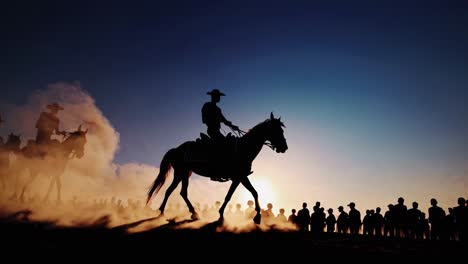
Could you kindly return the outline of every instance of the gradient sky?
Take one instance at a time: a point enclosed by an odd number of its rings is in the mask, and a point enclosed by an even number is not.
[[[149,1],[145,4],[58,2],[53,4],[37,3],[2,5],[0,55],[0,73],[1,101],[21,104],[32,91],[59,81],[76,81],[96,99],[96,103],[120,134],[120,149],[116,157],[117,163],[140,162],[157,166],[167,150],[187,140],[195,139],[205,128],[201,122],[200,106],[210,98],[206,92],[216,87],[227,94],[219,103],[226,117],[245,130],[266,119],[271,111],[284,120],[289,149],[285,154],[278,154],[265,147],[254,164],[255,176],[270,182],[277,199],[290,208],[296,204],[321,200],[325,207],[334,207],[355,201],[358,207],[383,206],[403,195],[409,205],[416,199],[426,209],[432,196],[438,198],[443,206],[454,206],[458,196],[468,197],[468,6],[466,1],[383,1],[355,1],[351,3],[328,1],[247,1],[225,4],[220,1],[171,1],[169,6],[158,1]]]

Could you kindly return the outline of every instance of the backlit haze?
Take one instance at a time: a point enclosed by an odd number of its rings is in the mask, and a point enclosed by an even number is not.
[[[361,212],[379,206],[383,209],[403,196],[408,207],[416,200],[426,215],[430,199],[435,197],[443,209],[454,206],[458,197],[468,198],[468,19],[466,2],[435,1],[374,1],[333,4],[329,1],[295,1],[288,6],[282,1],[265,1],[225,4],[214,1],[174,1],[168,6],[157,1],[130,7],[116,3],[60,3],[48,4],[41,1],[27,5],[2,7],[6,12],[2,17],[0,63],[0,114],[5,121],[0,128],[0,135],[5,139],[10,132],[21,133],[24,141],[35,138],[35,121],[47,104],[57,100],[66,109],[59,112],[62,129],[72,130],[82,123],[90,131],[83,159],[71,161],[63,178],[63,197],[118,197],[125,201],[129,198],[144,201],[147,189],[157,175],[159,163],[166,151],[188,140],[193,140],[207,130],[201,121],[201,106],[211,98],[205,93],[215,88],[225,93],[219,105],[228,119],[245,131],[268,118],[271,111],[284,122],[289,150],[279,154],[264,146],[253,165],[252,184],[257,188],[262,208],[272,202],[274,213],[284,207],[288,216],[292,208],[300,209],[303,202],[309,202],[309,209],[319,200],[325,209],[344,206],[353,201]],[[189,197],[192,201],[212,205],[216,200],[223,201],[230,182],[219,183],[195,174],[190,177]],[[241,203],[244,209],[251,195],[240,185],[233,196],[232,204]],[[34,194],[42,195],[43,177],[31,187]],[[156,209],[162,200],[163,191],[153,198],[151,206]],[[183,204],[179,194],[179,188],[172,194],[170,202]]]

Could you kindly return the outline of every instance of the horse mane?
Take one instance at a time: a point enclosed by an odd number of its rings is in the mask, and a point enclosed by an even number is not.
[[[84,136],[82,135],[86,132],[81,131],[77,130],[79,131],[70,132],[69,134],[64,141],[66,141],[70,139],[79,138],[77,137]]]
[[[260,122],[254,126],[250,129],[249,128],[248,132],[256,132],[254,131],[258,130],[264,126],[269,120],[270,119],[267,119],[265,120],[261,122]]]
[[[270,118],[265,120],[261,122],[260,122],[256,125],[255,126],[248,130],[248,132],[255,132],[261,128],[263,128],[263,126],[268,124],[272,122],[279,122],[279,124],[281,127],[285,127],[284,123],[278,119],[270,119]]]
[[[21,137],[20,135],[16,135],[12,133],[8,135],[7,139],[4,143],[5,146],[10,146],[16,144],[20,145],[21,143]]]

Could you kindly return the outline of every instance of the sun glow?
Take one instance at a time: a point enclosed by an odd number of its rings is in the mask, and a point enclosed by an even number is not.
[[[256,190],[258,194],[259,198],[259,201],[261,208],[266,208],[267,203],[271,203],[274,205],[278,203],[276,195],[275,197],[275,192],[273,187],[270,181],[266,179],[258,177],[253,177],[250,179],[253,186]],[[244,191],[243,191],[241,196],[242,204],[246,205],[248,200],[253,200],[251,193],[246,190]]]

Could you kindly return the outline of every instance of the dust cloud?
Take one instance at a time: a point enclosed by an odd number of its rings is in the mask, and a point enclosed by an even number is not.
[[[163,218],[157,209],[167,186],[163,186],[157,197],[153,197],[152,202],[146,206],[145,201],[148,189],[158,173],[158,168],[148,164],[134,163],[118,164],[114,162],[114,158],[119,149],[119,134],[96,104],[92,96],[77,83],[55,83],[30,95],[24,104],[1,103],[0,112],[4,122],[0,128],[1,135],[5,143],[10,133],[21,136],[21,150],[32,143],[36,134],[35,124],[40,112],[45,111],[47,105],[53,102],[59,103],[64,109],[58,112],[61,130],[71,132],[79,130],[86,131],[86,142],[84,146],[84,155],[80,158],[72,152],[65,161],[63,173],[53,173],[60,166],[57,161],[38,162],[36,158],[27,158],[13,151],[3,155],[1,174],[0,218],[16,221],[42,221],[52,223],[56,226],[69,226],[114,228],[119,227],[125,228],[128,232],[139,232],[175,222],[181,222],[174,228],[199,228],[211,222],[216,221],[219,216],[215,202],[223,199],[229,185],[210,182],[207,180],[191,180],[190,197],[202,219],[198,221],[186,221],[191,217],[185,204],[178,194],[181,186],[174,192],[170,199]],[[234,212],[233,204],[240,209],[245,206],[233,201],[226,210],[224,223],[217,231],[246,232],[255,229],[266,230],[273,227],[283,230],[294,230],[296,227],[286,222],[264,222],[260,225],[254,225],[251,219],[247,219],[240,214],[241,210]],[[34,166],[41,172],[34,176],[29,168]],[[64,141],[63,136],[53,136],[54,140]],[[206,190],[210,190],[210,195],[206,195]],[[172,173],[167,180],[171,182]]]

